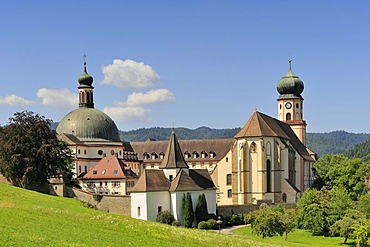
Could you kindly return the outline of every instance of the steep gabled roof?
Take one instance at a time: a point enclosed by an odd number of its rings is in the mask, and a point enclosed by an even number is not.
[[[138,176],[128,167],[120,160],[116,157],[105,157],[99,161],[95,166],[82,177],[79,179],[84,180],[109,179],[118,179],[137,178]]]
[[[188,168],[188,166],[183,156],[180,146],[178,142],[175,134],[174,131],[172,131],[170,140],[165,154],[166,154],[160,166],[160,168]]]
[[[216,189],[216,187],[207,169],[189,169],[189,175],[195,183],[199,186],[204,189]]]
[[[265,136],[272,137],[280,137],[285,139],[289,139],[288,135],[280,128],[280,124],[277,121],[281,122],[278,120],[256,111],[253,114],[248,121],[235,137],[235,138],[252,137],[267,137]]]
[[[170,182],[166,177],[163,171],[164,170],[145,169],[143,173],[140,177],[136,184],[131,191],[132,192],[141,192],[160,191],[168,191],[170,187]]]
[[[184,170],[181,170],[179,174],[176,177],[171,183],[171,185],[169,191],[192,191],[203,190],[203,188],[198,185]]]
[[[240,131],[235,137],[236,139],[240,138],[249,137],[276,137],[284,139],[289,140],[295,150],[299,153],[301,157],[308,161],[315,161],[307,151],[305,145],[302,143],[288,124],[266,115],[257,111],[256,111]]]

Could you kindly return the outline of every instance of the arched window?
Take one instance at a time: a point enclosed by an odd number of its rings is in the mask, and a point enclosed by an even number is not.
[[[266,163],[266,190],[267,192],[271,192],[271,161],[268,159]]]
[[[228,199],[229,198],[233,197],[232,196],[232,191],[230,188],[227,192]]]
[[[232,174],[227,174],[226,177],[226,185],[231,185],[232,183]]]
[[[286,120],[291,120],[291,113],[287,113],[286,116]]]
[[[266,144],[266,153],[267,155],[271,155],[271,144],[272,143],[268,142]]]
[[[257,152],[257,147],[255,142],[252,142],[251,146],[250,147],[250,152],[253,153]]]
[[[283,203],[286,203],[287,201],[287,197],[286,193],[283,193],[282,196]]]
[[[86,93],[82,92],[82,103],[85,103],[85,94]]]

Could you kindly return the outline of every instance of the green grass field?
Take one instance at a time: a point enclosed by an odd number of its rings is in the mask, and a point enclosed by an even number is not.
[[[75,199],[51,196],[26,190],[0,183],[0,246],[125,246],[248,246],[266,246],[266,244],[244,237],[221,235],[213,231],[208,231],[169,226],[162,224],[137,220],[124,216],[109,214],[85,207]],[[268,244],[267,246],[277,246]]]
[[[284,237],[274,237],[263,240],[260,236],[251,235],[250,226],[234,230],[235,235],[230,236],[211,231],[168,226],[163,224],[138,220],[123,216],[106,213],[84,207],[82,203],[75,199],[51,196],[11,186],[0,182],[0,246],[132,246],[252,246],[342,246],[343,238],[336,238],[314,237],[306,231],[297,230],[288,236],[288,241],[284,241]]]
[[[347,241],[347,244],[343,244],[344,238],[336,237],[313,236],[310,232],[303,230],[295,229],[292,233],[288,234],[288,238],[285,242],[285,236],[276,236],[271,238],[267,238],[264,240],[259,236],[253,235],[251,232],[251,226],[240,228],[232,231],[234,234],[243,236],[249,238],[249,239],[271,244],[275,244],[283,246],[302,247],[306,246],[315,247],[323,247],[340,246],[344,247],[355,246],[354,241],[350,240]]]

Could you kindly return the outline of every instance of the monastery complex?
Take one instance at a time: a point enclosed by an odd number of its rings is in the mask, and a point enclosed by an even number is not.
[[[73,170],[75,177],[84,191],[94,194],[109,195],[131,195],[131,215],[137,219],[154,220],[158,213],[165,210],[172,212],[177,220],[181,223],[181,199],[185,193],[190,192],[195,207],[199,194],[205,194],[209,213],[216,214],[216,206],[233,205],[258,204],[262,202],[277,203],[295,203],[303,191],[311,185],[313,180],[312,169],[316,155],[306,147],[306,122],[303,117],[303,99],[301,95],[304,88],[302,80],[292,72],[290,61],[288,72],[278,81],[277,118],[255,111],[234,139],[178,140],[173,130],[167,141],[124,142],[120,140],[118,128],[112,119],[106,114],[94,107],[94,96],[93,77],[88,74],[85,61],[83,74],[78,78],[79,108],[67,114],[60,122],[56,130],[60,138],[66,142],[73,152],[75,160]]]

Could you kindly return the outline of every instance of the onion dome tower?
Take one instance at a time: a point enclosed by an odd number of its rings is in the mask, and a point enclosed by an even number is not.
[[[287,73],[280,79],[277,86],[277,90],[280,95],[281,96],[277,99],[278,103],[278,119],[289,124],[294,131],[297,136],[305,146],[306,143],[306,123],[303,119],[303,99],[301,95],[304,89],[304,85],[302,80],[298,76],[293,73],[291,63],[293,62],[289,59],[289,69]]]
[[[70,134],[75,136],[82,141],[112,141],[117,142],[121,141],[119,136],[119,132],[117,127],[113,120],[106,114],[99,110],[94,108],[93,91],[94,87],[92,85],[93,81],[93,77],[87,73],[86,62],[86,55],[84,55],[84,72],[79,76],[78,80],[79,86],[78,85],[79,97],[79,108],[69,113],[61,120],[56,129],[57,134]]]
[[[93,81],[93,77],[87,73],[86,62],[86,55],[84,55],[84,72],[80,75],[78,79],[79,85],[78,89],[79,93],[79,108],[83,107],[94,108],[93,97],[93,91],[94,87],[92,85]]]

